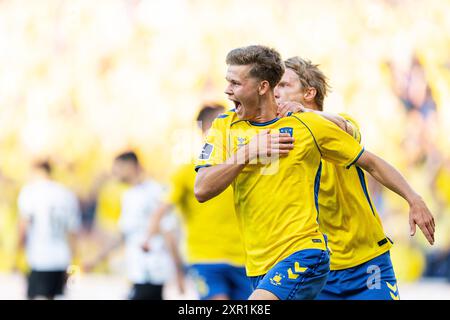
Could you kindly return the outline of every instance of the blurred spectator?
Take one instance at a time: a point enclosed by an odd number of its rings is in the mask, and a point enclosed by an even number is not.
[[[436,169],[434,173],[430,172],[432,174],[431,187],[431,191],[436,203],[437,212],[436,219],[439,224],[436,235],[439,240],[439,245],[426,253],[427,266],[423,276],[430,277],[446,278],[449,283],[450,281],[450,235],[448,231],[450,228],[450,157],[441,157],[436,160]]]
[[[0,170],[0,190],[3,190],[0,194],[0,272],[9,272],[18,267],[23,268],[22,267],[15,264],[20,263],[21,253],[16,251],[17,247],[16,245],[17,241],[17,205],[16,200],[19,192],[19,188],[16,182],[10,178],[6,176]]]
[[[409,161],[413,166],[422,164],[426,162],[434,143],[432,135],[430,133],[430,128],[436,125],[436,114],[437,110],[435,101],[424,69],[417,56],[414,55],[408,69],[404,71],[391,62],[389,65],[393,79],[393,89],[400,100],[407,114],[407,125],[403,142],[404,151],[408,156]]]

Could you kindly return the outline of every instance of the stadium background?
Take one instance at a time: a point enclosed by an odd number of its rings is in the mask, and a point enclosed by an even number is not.
[[[17,251],[17,193],[27,178],[32,159],[49,156],[56,165],[56,178],[76,192],[82,204],[84,226],[79,261],[94,254],[98,246],[98,238],[104,239],[116,234],[120,194],[127,188],[108,177],[113,158],[118,152],[132,148],[138,152],[150,176],[165,184],[175,167],[198,151],[199,138],[194,119],[202,101],[219,101],[228,105],[224,93],[225,55],[230,49],[250,44],[265,44],[277,48],[285,58],[298,54],[319,64],[329,78],[333,90],[325,101],[327,111],[349,113],[360,122],[366,148],[377,153],[396,166],[427,201],[437,221],[436,245],[430,247],[420,232],[412,239],[409,235],[407,207],[399,197],[371,182],[370,188],[388,235],[395,241],[392,257],[403,298],[450,298],[450,138],[450,11],[450,1],[440,0],[419,1],[397,0],[244,1],[230,0],[209,1],[181,0],[152,1],[124,0],[73,1],[53,0],[23,1],[0,1],[0,95],[0,259],[0,299],[22,299],[24,290],[21,273],[27,269],[22,252]],[[92,274],[77,274],[72,279],[69,298],[121,298],[125,287],[122,254],[118,253]],[[177,297],[169,289],[168,298]]]

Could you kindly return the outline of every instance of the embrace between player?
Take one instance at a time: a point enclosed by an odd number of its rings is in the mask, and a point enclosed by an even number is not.
[[[380,220],[368,192],[364,170],[385,186],[405,199],[410,207],[411,234],[418,224],[430,243],[434,243],[434,219],[422,199],[408,184],[396,169],[361,146],[359,125],[348,115],[332,115],[321,112],[326,91],[326,79],[317,67],[297,57],[283,62],[278,52],[264,46],[251,46],[232,50],[227,57],[228,70],[226,78],[229,83],[225,92],[236,108],[217,117],[210,129],[196,167],[198,171],[194,191],[198,201],[204,202],[218,195],[232,184],[237,216],[241,226],[246,254],[246,269],[254,288],[251,299],[398,299],[399,295],[395,276],[389,255],[391,241],[384,233]],[[372,286],[367,282],[369,275],[367,269],[374,265],[380,273],[380,283]]]

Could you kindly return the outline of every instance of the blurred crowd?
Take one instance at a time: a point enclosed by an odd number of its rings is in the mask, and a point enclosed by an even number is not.
[[[392,259],[399,281],[414,281],[426,276],[450,279],[450,141],[448,137],[450,122],[450,0],[415,1],[409,0],[360,1],[230,0],[213,1],[183,0],[152,1],[126,0],[73,1],[45,0],[41,1],[0,1],[0,37],[5,40],[0,45],[0,272],[26,271],[27,267],[22,252],[17,250],[18,193],[28,178],[35,158],[50,158],[54,166],[53,178],[76,193],[81,207],[82,243],[77,259],[92,256],[98,250],[100,239],[114,237],[118,230],[121,194],[130,187],[110,174],[114,156],[124,150],[136,150],[147,173],[162,184],[181,163],[199,150],[200,133],[195,130],[195,115],[203,101],[225,101],[224,88],[225,55],[231,48],[251,44],[266,44],[277,48],[286,58],[298,55],[319,63],[330,80],[332,92],[325,102],[328,111],[349,113],[360,122],[365,146],[395,165],[427,202],[436,218],[437,232],[435,245],[431,248],[419,231],[413,239],[409,236],[408,211],[401,199],[372,181],[370,191],[380,213],[387,233],[393,240]],[[121,272],[123,265],[120,251],[105,264],[96,267],[95,272]]]

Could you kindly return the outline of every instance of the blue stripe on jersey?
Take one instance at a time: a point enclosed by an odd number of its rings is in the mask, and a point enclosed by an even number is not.
[[[320,160],[320,164],[319,166],[315,177],[314,188],[314,197],[316,209],[318,214],[319,214],[319,205],[318,200],[320,187],[320,183],[322,167],[322,163]]]
[[[220,118],[225,118],[229,116],[228,114],[222,114],[217,117],[217,118],[222,119]]]
[[[373,214],[375,215],[375,213],[369,196],[365,180],[365,176],[364,173],[361,168],[357,167],[356,168],[360,181],[362,187],[367,200],[368,201],[371,208]]]

